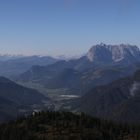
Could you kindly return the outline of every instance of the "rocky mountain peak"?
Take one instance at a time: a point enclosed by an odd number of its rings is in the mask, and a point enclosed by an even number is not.
[[[133,45],[126,44],[114,45],[107,45],[103,43],[96,45],[91,48],[87,54],[87,59],[88,57],[89,61],[94,62],[117,62],[125,60],[130,61],[133,59],[133,61],[136,60],[140,60],[140,51],[138,47]]]

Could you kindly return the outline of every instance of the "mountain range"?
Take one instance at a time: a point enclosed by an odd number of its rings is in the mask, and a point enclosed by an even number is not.
[[[85,55],[79,58],[70,60],[60,60],[54,59],[50,57],[43,57],[35,56],[25,57],[8,60],[1,60],[0,65],[0,74],[9,78],[13,81],[3,77],[0,78],[0,114],[2,114],[0,120],[7,118],[15,118],[19,114],[26,114],[27,111],[32,112],[35,108],[35,110],[39,110],[44,109],[44,104],[50,104],[53,109],[63,109],[63,105],[68,107],[75,111],[82,111],[94,116],[104,118],[111,119],[119,121],[134,121],[132,120],[139,121],[140,117],[138,107],[139,109],[139,93],[135,94],[135,90],[139,85],[139,79],[137,79],[140,75],[138,70],[140,69],[140,49],[136,46],[126,44],[114,45],[107,45],[102,43],[92,47]],[[77,97],[73,100],[68,100],[69,98],[61,98],[66,96],[75,95],[70,97]],[[133,76],[134,72],[136,74]],[[47,105],[45,107],[47,110]]]
[[[59,60],[56,59],[48,56],[7,56],[3,55],[5,56],[0,56],[0,74],[1,76],[5,76],[9,78],[11,78],[17,76],[17,75],[22,73],[26,71],[32,67],[33,65],[37,65],[44,66],[55,63],[55,62]]]
[[[27,83],[30,82],[42,85],[46,88],[51,89],[67,89],[68,92],[72,94],[82,95],[84,94],[93,87],[106,84],[118,79],[132,74],[137,70],[140,68],[140,63],[139,65],[140,57],[140,51],[138,47],[136,46],[120,44],[122,45],[106,45],[102,43],[101,44],[93,46],[88,52],[86,55],[81,57],[82,58],[66,61],[59,61],[50,65],[46,66],[33,66],[32,68],[25,72],[20,75],[16,80],[23,83]]]

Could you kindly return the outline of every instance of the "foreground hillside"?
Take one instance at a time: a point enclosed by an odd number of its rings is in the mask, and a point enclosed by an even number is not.
[[[83,114],[78,115],[67,112],[43,112],[36,114],[27,118],[19,119],[18,120],[14,122],[10,122],[9,124],[4,124],[0,126],[0,139],[3,140],[139,140],[140,138],[140,126],[135,126],[116,124],[108,121],[96,119]]]

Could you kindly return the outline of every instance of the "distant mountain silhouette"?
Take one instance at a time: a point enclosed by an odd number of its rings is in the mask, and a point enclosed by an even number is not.
[[[27,56],[17,57],[8,57],[8,58],[5,56],[0,56],[0,76],[5,76],[9,78],[13,77],[26,71],[32,67],[33,65],[37,65],[44,66],[55,63],[58,60],[51,57],[45,56],[44,57],[38,56],[29,56],[25,57]]]

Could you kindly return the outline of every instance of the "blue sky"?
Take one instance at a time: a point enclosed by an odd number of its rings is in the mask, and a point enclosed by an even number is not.
[[[89,48],[93,45],[97,43],[103,42],[109,44],[116,44],[125,43],[134,44],[140,46],[140,0],[0,0],[0,53],[19,54],[24,54],[28,55],[33,54],[54,55],[54,56],[63,54],[68,55],[77,55],[81,54],[86,53]]]

